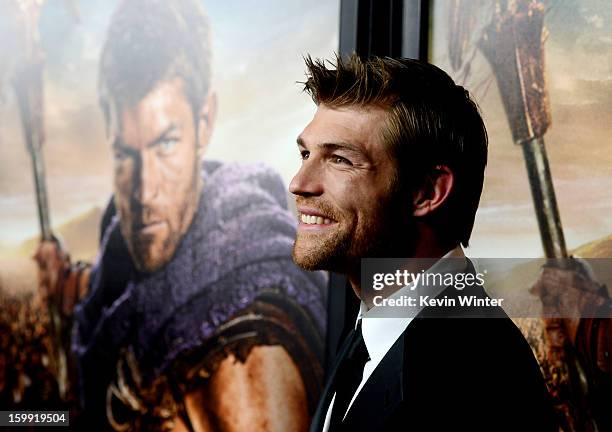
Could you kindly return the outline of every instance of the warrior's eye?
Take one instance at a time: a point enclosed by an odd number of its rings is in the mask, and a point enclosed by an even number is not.
[[[170,152],[177,145],[178,141],[178,139],[174,138],[166,138],[162,140],[161,140],[158,145],[159,149],[164,153]]]
[[[124,150],[117,148],[115,148],[114,151],[114,159],[118,162],[120,162],[126,159],[128,155]]]

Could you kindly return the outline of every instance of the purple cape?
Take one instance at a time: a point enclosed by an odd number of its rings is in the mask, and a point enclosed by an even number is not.
[[[264,290],[273,287],[292,298],[310,315],[323,338],[325,325],[326,277],[322,272],[306,272],[293,265],[291,251],[296,229],[296,220],[287,209],[285,189],[279,175],[262,165],[221,164],[217,162],[206,162],[202,171],[204,186],[198,209],[191,225],[170,262],[156,273],[142,274],[135,269],[120,231],[118,215],[113,217],[104,232],[99,254],[93,268],[89,296],[76,308],[73,341],[73,349],[77,358],[81,387],[81,398],[86,411],[103,409],[108,383],[114,378],[117,355],[121,348],[130,347],[138,360],[144,384],[152,382],[180,353],[203,344],[220,324],[252,302]]]

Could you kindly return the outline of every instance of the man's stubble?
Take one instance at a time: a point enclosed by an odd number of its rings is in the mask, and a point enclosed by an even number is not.
[[[334,210],[333,206],[321,200],[297,199],[297,205],[304,205],[318,209],[328,216],[342,218],[343,223],[335,231],[325,235],[310,233],[298,233],[293,247],[292,256],[295,263],[305,270],[326,270],[346,274],[352,270],[359,267],[362,258],[373,258],[396,257],[404,255],[404,251],[410,248],[410,234],[413,220],[399,204],[399,192],[395,192],[389,197],[379,203],[364,223],[353,220],[343,219],[341,213]]]
[[[167,265],[173,258],[179,248],[184,236],[193,222],[196,215],[203,185],[198,158],[194,158],[194,164],[191,166],[192,170],[191,189],[186,193],[186,199],[181,202],[178,214],[180,215],[179,228],[173,230],[170,226],[168,235],[163,241],[161,246],[154,246],[148,241],[139,239],[137,235],[126,236],[126,227],[122,224],[122,233],[125,239],[129,239],[127,242],[128,249],[135,265],[138,270],[148,273],[152,273],[159,270]],[[155,212],[155,209],[143,209],[143,211],[150,211]],[[120,217],[120,221],[124,219]]]

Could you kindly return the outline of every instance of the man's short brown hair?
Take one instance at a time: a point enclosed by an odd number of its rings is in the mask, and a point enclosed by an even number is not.
[[[196,117],[207,97],[211,80],[211,51],[209,21],[199,0],[122,0],[113,14],[102,51],[99,68],[99,83],[100,103],[108,125],[112,105],[119,107],[133,104],[145,97],[157,84],[164,80],[176,77],[183,78],[185,95],[190,103]]]
[[[471,98],[467,90],[457,85],[444,71],[433,65],[412,59],[381,57],[361,58],[354,54],[345,58],[337,57],[335,63],[306,57],[307,77],[304,90],[309,93],[317,105],[321,104],[331,107],[356,106],[360,107],[377,106],[388,110],[387,122],[383,130],[383,137],[396,161],[396,185],[399,192],[412,192],[425,186],[438,165],[446,165],[454,174],[454,186],[447,202],[429,217],[447,241],[468,246],[483,185],[488,145],[487,133],[476,103]]]

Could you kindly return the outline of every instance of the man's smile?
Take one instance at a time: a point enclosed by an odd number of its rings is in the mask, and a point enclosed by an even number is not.
[[[327,228],[337,223],[337,221],[320,211],[315,209],[311,209],[300,208],[298,211],[299,229],[309,229],[307,230]]]

